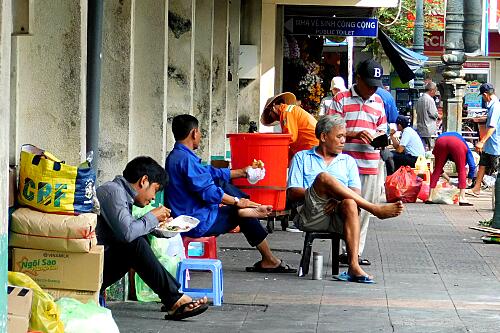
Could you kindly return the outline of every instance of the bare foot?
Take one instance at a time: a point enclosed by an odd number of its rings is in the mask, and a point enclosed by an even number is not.
[[[184,304],[192,302],[194,302],[195,303],[189,305],[185,311],[190,311],[208,302],[208,300],[206,296],[197,300],[193,300],[192,298],[185,294],[172,306],[172,308],[167,312],[170,314],[174,313],[178,308]]]
[[[376,205],[376,207],[373,212],[373,214],[377,217],[381,219],[384,219],[391,218],[399,216],[402,212],[404,208],[403,202],[399,201],[398,202],[381,205]]]
[[[268,205],[260,205],[260,206],[252,208],[247,208],[239,209],[237,214],[241,217],[260,218],[265,218],[269,216],[272,211],[272,206]]]

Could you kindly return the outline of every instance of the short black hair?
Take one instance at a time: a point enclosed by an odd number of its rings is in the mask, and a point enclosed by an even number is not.
[[[188,136],[192,129],[198,128],[199,124],[198,120],[194,116],[187,114],[181,114],[183,115],[178,115],[173,118],[172,125],[172,130],[174,137],[176,141],[183,140]]]
[[[130,183],[135,183],[142,177],[146,175],[148,178],[150,184],[155,183],[159,184],[160,187],[159,190],[163,189],[167,181],[167,176],[165,171],[163,167],[158,164],[153,158],[146,156],[139,156],[128,162],[123,172],[123,177]]]

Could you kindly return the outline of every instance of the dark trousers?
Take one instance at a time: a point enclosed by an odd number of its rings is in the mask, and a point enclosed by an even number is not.
[[[108,246],[104,253],[104,260],[103,283],[101,289],[101,294],[108,287],[120,279],[132,268],[151,289],[157,294],[164,305],[169,309],[173,306],[182,295],[179,291],[180,285],[176,280],[161,264],[153,253],[146,236],[142,236],[129,243],[118,243]]]
[[[409,166],[413,168],[415,167],[416,159],[417,161],[418,157],[410,155],[411,154],[399,153],[393,152],[394,170],[394,171],[398,170],[401,166]]]
[[[243,218],[238,216],[238,211],[237,207],[231,206],[223,206],[219,208],[217,217],[212,227],[202,236],[216,236],[227,233],[239,225],[241,233],[243,233],[250,245],[255,247],[261,243],[267,236],[267,232],[260,222],[258,218]]]

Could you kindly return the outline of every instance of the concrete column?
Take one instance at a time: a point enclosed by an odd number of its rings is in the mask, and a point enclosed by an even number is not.
[[[0,252],[0,288],[4,291],[0,293],[0,332],[6,332],[7,316],[7,295],[5,291],[7,287],[8,230],[8,176],[9,154],[9,144],[10,88],[11,35],[12,31],[12,15],[11,0],[0,0],[0,92],[0,120],[0,154]]]
[[[121,1],[104,1],[102,65],[101,105],[100,128],[100,157],[98,175],[100,182],[111,180],[116,175],[121,174],[129,158],[129,128],[131,75],[131,0]]]
[[[134,0],[132,4],[131,49],[131,64],[130,125],[129,154],[130,158],[140,155],[149,155],[162,164],[165,158],[163,149],[164,133],[163,119],[164,87],[164,72],[165,18],[165,0]]]
[[[214,0],[196,0],[194,27],[194,53],[194,61],[193,65],[194,79],[193,84],[194,88],[193,93],[193,115],[199,120],[199,124],[203,138],[197,152],[198,156],[204,161],[209,161],[211,155],[210,151],[211,131],[212,95],[212,63],[213,41],[213,26],[214,4]]]
[[[192,114],[192,104],[193,78],[192,63],[193,59],[192,55],[193,17],[193,0],[169,0],[168,5],[168,60],[167,101],[168,99],[167,110],[166,143],[167,151],[172,149],[174,142],[175,142],[171,131],[171,122],[174,116],[180,114]]]
[[[276,5],[272,4],[263,4],[259,1],[245,0],[241,1],[240,45],[257,45],[257,53],[261,55],[262,62],[262,53],[268,54],[268,51],[272,53],[271,58],[267,58],[267,64],[272,66],[272,83],[268,80],[270,73],[263,75],[262,71],[259,78],[248,80],[239,80],[240,93],[238,103],[238,126],[240,132],[247,132],[249,128],[249,122],[252,121],[259,123],[261,98],[262,86],[260,81],[265,80],[266,84],[270,84],[265,95],[265,99],[273,95],[274,89],[274,18],[273,20],[273,30],[263,30],[266,37],[262,37],[262,41],[266,43],[264,49],[267,51],[261,51],[261,29],[263,25],[260,23],[263,15],[267,18],[275,16]],[[272,14],[266,12],[271,10]],[[261,67],[265,64],[261,64]]]
[[[259,116],[262,111],[268,98],[275,94],[275,55],[276,33],[276,4],[272,3],[262,3],[261,40],[261,45],[266,47],[260,48],[261,62],[260,81]],[[260,125],[259,129],[262,131],[269,131],[273,128]]]
[[[211,154],[210,159],[225,159],[225,150],[226,118],[229,112],[226,108],[226,95],[228,87],[228,82],[227,78],[228,72],[227,60],[228,40],[228,0],[217,0],[214,9],[213,45],[212,64],[212,94],[211,117],[211,137],[210,148]]]
[[[234,133],[238,132],[238,108],[239,86],[239,77],[238,73],[239,63],[240,28],[240,14],[241,0],[230,0],[228,9],[229,23],[229,43],[228,66],[228,81],[227,90],[226,133]],[[228,158],[230,150],[229,141],[226,141],[226,158]]]
[[[41,0],[31,3],[33,7],[33,17],[29,36],[17,37],[17,57],[15,61],[17,70],[14,84],[16,88],[15,94],[16,107],[16,158],[18,158],[20,144],[31,143],[49,150],[57,156],[74,165],[84,159],[85,143],[85,73],[83,65],[86,61],[86,39],[82,37],[82,27],[86,25],[86,9],[82,9],[80,1],[62,1]]]

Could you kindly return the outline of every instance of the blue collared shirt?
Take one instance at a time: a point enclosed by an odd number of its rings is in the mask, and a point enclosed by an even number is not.
[[[165,203],[171,210],[171,214],[174,218],[180,215],[186,215],[197,218],[200,222],[197,227],[185,234],[192,237],[199,237],[205,234],[214,223],[218,213],[218,208],[224,194],[224,191],[213,182],[219,180],[230,181],[230,170],[227,168],[215,168],[211,166],[205,166],[201,164],[201,160],[191,149],[180,143],[175,143],[174,147],[166,159],[165,168],[169,179],[168,184],[164,191]]]
[[[405,147],[405,153],[415,157],[421,156],[419,155],[425,156],[425,150],[421,139],[417,132],[413,128],[409,127],[404,128],[401,137],[400,145]]]
[[[358,170],[355,159],[350,156],[342,153],[338,155],[327,165],[323,159],[316,151],[316,147],[311,148],[313,149],[301,151],[294,155],[289,171],[287,188],[307,188],[311,187],[317,175],[322,172],[327,172],[334,177],[345,186],[351,188],[361,189],[361,184]]]
[[[436,140],[437,141],[440,137],[453,136],[459,138],[464,144],[467,148],[466,159],[466,163],[469,167],[468,178],[470,179],[474,178],[476,169],[476,165],[471,151],[467,143],[467,142],[459,133],[455,132],[445,132],[440,135]]]
[[[496,156],[500,155],[500,133],[499,129],[500,121],[500,102],[496,96],[492,96],[492,100],[489,102],[488,107],[486,126],[488,128],[495,128],[495,131],[486,142],[484,145],[484,152],[485,152],[491,155],[496,155]]]

